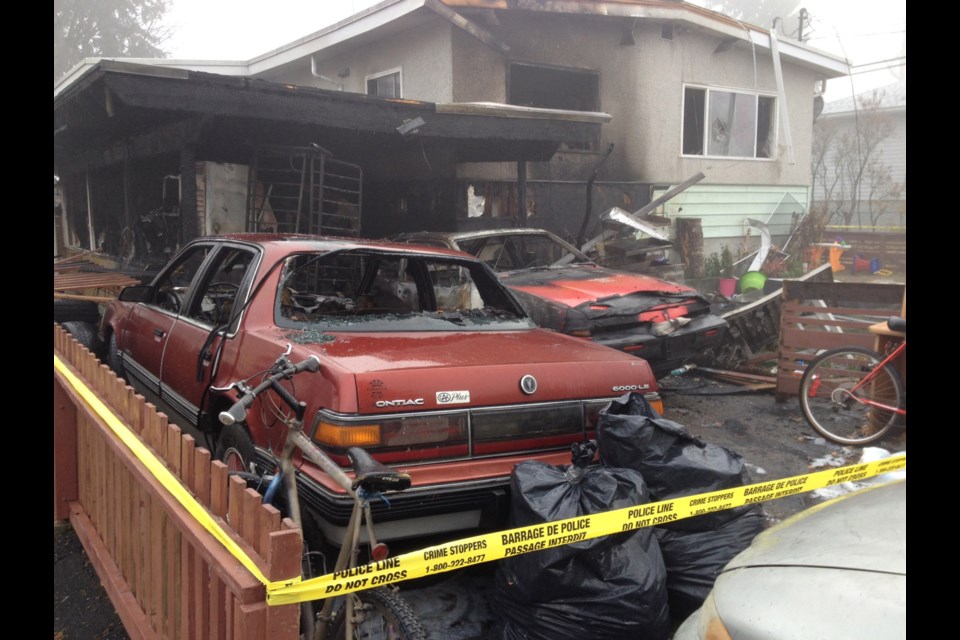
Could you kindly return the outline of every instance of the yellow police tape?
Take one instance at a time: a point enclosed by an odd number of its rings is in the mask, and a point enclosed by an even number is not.
[[[858,480],[905,468],[906,453],[880,460],[728,489],[630,507],[621,509],[465,538],[419,550],[348,570],[329,574],[277,589],[268,590],[267,601],[273,606],[328,597],[448,571],[612,534],[673,522],[686,518],[758,502],[790,496],[836,484]]]
[[[91,407],[183,506],[259,580],[265,585],[268,605],[283,605],[315,600],[464,568],[469,566],[604,536],[677,521],[682,519],[769,500],[781,498],[838,484],[859,480],[906,468],[906,453],[880,460],[669,500],[650,503],[594,514],[465,538],[418,550],[384,560],[306,580],[298,578],[276,582],[268,581],[253,562],[163,464],[55,355],[53,364]]]

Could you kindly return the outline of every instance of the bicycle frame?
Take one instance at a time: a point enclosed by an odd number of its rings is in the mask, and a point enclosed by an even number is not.
[[[904,416],[906,415],[906,409],[893,406],[863,397],[858,396],[854,393],[869,381],[876,377],[877,373],[887,365],[895,360],[900,354],[905,352],[906,348],[906,340],[904,340],[877,365],[859,382],[848,391],[848,395],[861,404],[886,410]]]
[[[351,482],[344,472],[303,433],[302,415],[298,415],[289,425],[289,429],[281,459],[281,471],[292,519],[302,529],[302,525],[295,474],[295,468],[292,461],[294,449],[299,449],[305,457],[331,476],[354,499],[354,506],[346,529],[345,542],[341,547],[334,569],[337,572],[355,567],[360,548],[359,543],[361,528],[365,522],[371,549],[377,545],[373,530],[369,505],[352,489]],[[331,597],[326,599],[320,613],[317,630],[307,629],[307,636],[321,639],[325,638],[336,598]],[[346,637],[351,637],[355,617],[354,606],[356,602],[351,593],[346,598],[345,614]],[[312,618],[307,624],[312,624]]]
[[[334,568],[335,572],[354,568],[359,557],[361,529],[366,525],[368,540],[375,555],[378,545],[373,529],[370,506],[360,491],[354,489],[352,481],[341,468],[304,434],[302,425],[307,403],[299,401],[279,383],[279,379],[307,370],[316,371],[319,363],[314,356],[312,364],[309,359],[297,365],[292,365],[287,358],[291,350],[289,346],[275,364],[275,372],[253,390],[241,382],[218,390],[225,391],[236,386],[242,397],[230,410],[220,414],[221,423],[232,424],[244,418],[247,407],[260,392],[273,389],[293,411],[293,417],[282,419],[288,429],[280,461],[280,470],[291,518],[302,532],[303,528],[293,457],[294,452],[299,449],[305,458],[331,477],[355,501],[344,539]],[[311,609],[310,615],[304,616],[306,638],[321,640],[326,639],[336,597],[325,598],[319,617],[319,625],[314,629],[315,619]],[[353,593],[345,594],[344,623],[347,638],[352,637],[354,625],[358,622],[355,609],[359,601]]]

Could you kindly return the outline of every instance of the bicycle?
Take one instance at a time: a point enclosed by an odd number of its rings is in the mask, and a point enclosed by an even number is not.
[[[319,371],[320,361],[314,355],[294,365],[288,358],[292,348],[288,345],[286,351],[278,358],[259,384],[251,388],[246,380],[237,381],[216,391],[236,390],[240,397],[228,410],[220,413],[219,418],[224,425],[242,423],[246,418],[247,409],[260,394],[269,389],[275,392],[293,413],[283,419],[288,428],[278,474],[260,476],[246,472],[234,472],[261,490],[265,502],[273,501],[282,483],[286,511],[303,533],[293,454],[297,450],[331,477],[355,500],[344,540],[333,571],[338,572],[355,568],[361,550],[360,533],[365,527],[372,560],[384,560],[389,553],[387,546],[376,539],[368,500],[388,491],[400,491],[410,486],[410,476],[380,463],[361,447],[349,447],[347,454],[355,473],[353,480],[303,433],[303,419],[307,404],[298,400],[281,382],[305,371],[315,373]],[[303,603],[301,619],[301,637],[311,640],[323,640],[347,638],[387,638],[391,640],[425,640],[426,636],[411,607],[390,587],[381,587],[325,599],[319,613],[312,602]],[[310,554],[304,539],[304,577],[315,577]]]
[[[862,347],[844,347],[827,350],[813,360],[802,375],[799,398],[803,415],[815,431],[830,441],[844,445],[865,445],[879,441],[898,423],[898,417],[906,417],[905,389],[894,363],[906,352],[906,338],[901,343],[883,355]],[[906,334],[906,318],[892,317],[886,322],[889,329]]]

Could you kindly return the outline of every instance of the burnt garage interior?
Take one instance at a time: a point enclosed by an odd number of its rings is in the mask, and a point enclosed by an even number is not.
[[[527,179],[527,163],[549,160],[561,144],[576,146],[597,139],[606,115],[490,105],[441,105],[417,101],[389,99],[157,66],[101,59],[54,90],[55,199],[55,249],[96,249],[117,259],[119,267],[149,271],[162,265],[180,245],[192,238],[213,233],[245,231],[303,232],[380,238],[399,231],[459,229],[466,225],[526,226]],[[485,211],[468,216],[468,184],[457,177],[457,165],[467,162],[515,162],[517,179],[504,190],[500,207],[486,198]],[[579,213],[561,226],[578,228],[583,204],[573,207]],[[539,215],[536,226],[551,226],[549,216]]]

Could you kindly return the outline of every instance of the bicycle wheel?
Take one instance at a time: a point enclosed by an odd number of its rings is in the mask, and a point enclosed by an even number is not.
[[[882,360],[880,354],[857,346],[827,350],[811,362],[802,376],[800,386],[800,403],[803,414],[815,431],[830,441],[844,445],[866,445],[882,439],[895,424],[897,415],[894,411],[866,403],[873,402],[896,408],[903,407],[903,387],[898,374],[892,366],[887,365],[877,370],[873,377],[854,391],[854,387],[876,368]]]
[[[361,621],[354,626],[352,639],[377,640],[426,640],[426,635],[409,604],[405,601],[391,588],[384,587],[361,591],[354,594],[359,600],[361,607]],[[345,640],[345,606],[341,605],[331,624],[331,638],[338,640]]]

